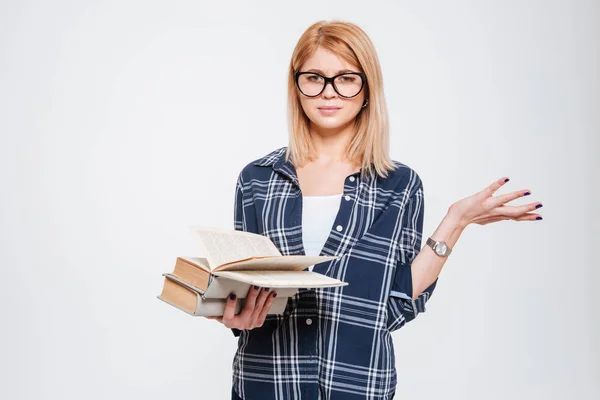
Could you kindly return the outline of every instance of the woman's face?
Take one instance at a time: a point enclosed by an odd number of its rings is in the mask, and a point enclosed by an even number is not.
[[[334,89],[329,82],[318,97],[308,97],[299,91],[298,94],[304,111],[312,123],[321,128],[328,129],[334,129],[342,127],[353,121],[362,108],[365,97],[366,82],[356,97],[348,98],[340,96]],[[319,47],[311,57],[300,68],[299,72],[316,72],[326,77],[332,77],[343,72],[361,72],[358,68],[328,50]],[[352,93],[354,87],[360,87],[361,78],[355,75],[340,78],[336,83],[338,88],[345,97]],[[300,75],[301,84],[315,89],[317,94],[319,88],[322,84],[321,78],[313,75]],[[307,94],[313,95],[306,89]]]

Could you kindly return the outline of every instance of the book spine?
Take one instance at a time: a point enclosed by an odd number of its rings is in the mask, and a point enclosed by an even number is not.
[[[182,280],[176,276],[170,273],[164,273],[161,275],[171,280],[175,281],[193,291],[203,296],[205,291],[190,284]]]

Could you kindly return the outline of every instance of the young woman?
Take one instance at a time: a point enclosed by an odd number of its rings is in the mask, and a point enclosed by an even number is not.
[[[267,235],[283,254],[336,255],[338,259],[310,267],[314,271],[348,282],[349,286],[319,289],[303,289],[289,300],[284,315],[265,315],[277,293],[269,288],[250,288],[243,311],[234,316],[235,296],[230,297],[223,317],[215,318],[239,336],[238,347],[233,364],[233,399],[393,399],[397,382],[392,334],[425,310],[425,304],[435,288],[440,271],[465,227],[471,223],[484,224],[503,220],[532,221],[542,217],[532,211],[542,206],[537,202],[521,206],[505,206],[507,202],[529,194],[526,189],[494,197],[494,193],[509,180],[503,177],[481,191],[450,206],[446,215],[421,250],[424,208],[423,184],[417,173],[405,164],[389,159],[388,117],[383,92],[382,77],[375,49],[364,31],[349,22],[322,22],[310,26],[300,39],[293,54],[289,70],[289,109],[290,131],[289,146],[278,149],[248,164],[239,174],[235,199],[235,229]]]

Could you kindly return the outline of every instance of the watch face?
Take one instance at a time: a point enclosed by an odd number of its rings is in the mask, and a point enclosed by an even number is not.
[[[447,246],[444,242],[440,242],[436,248],[436,252],[440,255],[445,255],[447,251]]]

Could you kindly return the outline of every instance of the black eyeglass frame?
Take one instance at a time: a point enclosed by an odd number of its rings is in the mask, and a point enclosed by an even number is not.
[[[332,77],[327,77],[321,74],[314,72],[301,72],[299,71],[295,73],[295,79],[296,85],[298,89],[304,96],[309,97],[316,97],[320,96],[330,82],[334,90],[338,95],[344,98],[353,98],[357,96],[363,89],[365,85],[366,81],[366,75],[361,72],[349,72],[341,73]],[[355,95],[351,96],[345,96],[340,93],[336,88],[334,80],[338,77],[344,75],[357,75],[361,77],[361,87]],[[324,84],[322,90],[318,94],[310,96],[305,94],[300,87],[299,82],[299,77],[305,74],[318,75],[324,79]]]

